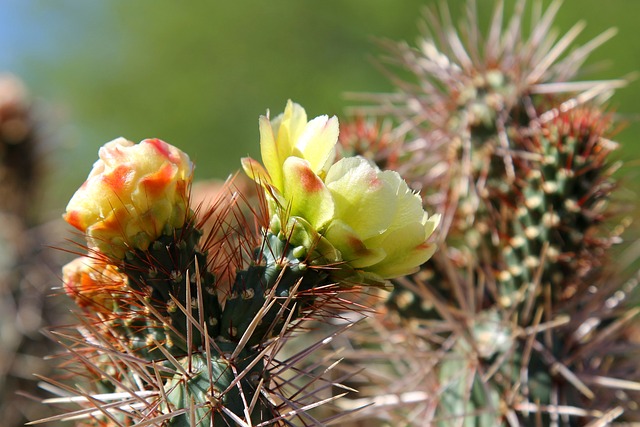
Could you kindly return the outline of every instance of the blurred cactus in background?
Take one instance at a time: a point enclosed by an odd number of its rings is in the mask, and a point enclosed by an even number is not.
[[[32,394],[37,393],[37,384],[33,374],[46,374],[51,371],[51,366],[42,359],[50,352],[50,341],[39,331],[44,326],[61,319],[62,303],[47,298],[58,275],[52,254],[45,249],[42,242],[50,238],[54,228],[49,224],[42,224],[44,220],[39,202],[43,168],[43,153],[46,142],[41,121],[23,83],[15,76],[3,73],[0,77],[0,301],[0,406],[0,418],[4,427],[22,426],[26,421],[47,412],[40,406],[35,406],[26,398],[17,393]]]
[[[618,165],[611,159],[617,145],[609,139],[615,130],[614,115],[606,111],[606,101],[625,80],[580,81],[580,71],[588,54],[614,34],[610,30],[581,46],[571,46],[583,27],[580,23],[561,36],[551,26],[561,2],[553,2],[545,11],[537,0],[530,9],[532,26],[525,31],[526,1],[517,1],[511,18],[504,19],[504,3],[497,1],[487,33],[480,31],[475,2],[469,0],[463,22],[455,28],[446,5],[426,11],[425,31],[416,47],[387,41],[387,71],[398,92],[360,97],[373,105],[362,109],[376,129],[342,141],[345,152],[357,151],[381,164],[392,164],[411,185],[420,189],[426,206],[433,206],[443,217],[437,253],[417,274],[397,279],[382,313],[348,332],[357,347],[348,358],[363,370],[354,385],[362,394],[346,408],[372,404],[358,414],[360,418],[382,420],[392,425],[490,426],[607,425],[614,420],[637,420],[640,414],[637,403],[640,381],[637,343],[629,334],[637,333],[637,310],[629,300],[637,279],[624,280],[625,265],[616,265],[614,248],[627,224],[611,195],[616,186],[613,174]],[[381,140],[399,141],[390,152],[376,153]],[[395,128],[375,125],[393,117]]]

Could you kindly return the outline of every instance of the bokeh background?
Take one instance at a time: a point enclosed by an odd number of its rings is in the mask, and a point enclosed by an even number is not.
[[[258,155],[258,116],[268,109],[279,114],[290,97],[304,106],[311,117],[321,114],[341,114],[352,102],[345,94],[349,92],[388,92],[393,88],[374,63],[382,52],[375,40],[385,39],[414,41],[419,34],[417,26],[423,8],[433,0],[251,0],[229,1],[201,0],[0,0],[0,72],[11,72],[23,80],[31,93],[42,137],[40,151],[44,167],[39,182],[43,189],[31,195],[33,211],[24,227],[32,243],[16,257],[19,269],[0,271],[0,343],[12,351],[0,352],[0,421],[3,426],[21,425],[25,420],[44,415],[41,407],[30,408],[25,399],[12,401],[16,387],[28,389],[32,372],[46,373],[48,367],[39,362],[43,353],[52,351],[52,345],[42,339],[38,329],[58,320],[57,313],[65,313],[61,298],[48,298],[59,284],[59,258],[42,249],[47,245],[59,246],[70,232],[59,219],[67,200],[86,177],[100,145],[121,135],[135,142],[148,137],[159,137],[187,151],[196,163],[196,179],[224,178],[238,169],[240,156]],[[592,55],[585,68],[585,79],[619,78],[640,70],[640,37],[638,31],[640,0],[565,0],[555,24],[562,34],[582,19],[588,24],[577,40],[582,44],[611,27],[618,27],[618,34]],[[611,99],[611,107],[627,125],[615,138],[623,145],[619,157],[626,161],[623,197],[631,201],[640,188],[636,171],[640,157],[640,80],[634,80]],[[487,23],[494,1],[477,0],[480,19]],[[455,18],[461,14],[463,0],[447,1]],[[9,209],[7,200],[0,200],[0,213]],[[516,0],[505,0],[507,11],[512,9]],[[12,375],[20,378],[22,382],[3,380]],[[33,275],[31,264],[37,264],[39,274]],[[29,288],[24,288],[24,278],[29,278]]]
[[[389,91],[391,86],[371,61],[381,52],[374,41],[381,38],[414,41],[418,33],[416,24],[423,8],[433,0],[250,0],[236,1],[120,0],[98,1],[58,0],[2,0],[0,7],[0,71],[10,71],[24,79],[46,117],[53,139],[49,148],[50,189],[43,194],[48,212],[54,217],[87,174],[101,144],[121,135],[136,142],[147,137],[159,137],[188,151],[197,164],[197,178],[224,177],[238,169],[238,157],[258,153],[257,117],[268,109],[280,113],[289,97],[304,105],[311,116],[326,113],[340,113],[351,102],[343,96],[346,92]],[[564,33],[580,19],[588,24],[578,40],[582,43],[611,27],[618,27],[618,35],[595,52],[590,61],[589,78],[618,78],[640,69],[639,1],[631,0],[565,0],[555,24]],[[636,112],[640,112],[640,84],[636,81],[613,97],[612,107],[633,123],[617,138],[624,143],[625,154],[635,158],[640,153]],[[478,9],[485,19],[490,14],[493,0],[478,0]],[[462,0],[448,1],[454,16],[460,15]],[[508,10],[516,0],[506,0]]]

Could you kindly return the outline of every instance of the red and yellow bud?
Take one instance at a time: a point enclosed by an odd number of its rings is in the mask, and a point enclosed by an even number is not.
[[[101,260],[89,257],[79,257],[67,264],[62,268],[64,290],[76,303],[80,308],[87,308],[104,313],[112,312],[117,307],[118,295],[122,295],[128,278],[118,271],[116,267]]]
[[[104,145],[99,151],[99,159],[94,165],[86,181],[77,191],[69,202],[64,218],[69,224],[86,233],[89,246],[97,249],[111,258],[122,259],[127,250],[144,250],[163,233],[183,226],[188,215],[188,192],[192,177],[193,165],[186,153],[158,139],[148,139],[136,144],[121,137]]]

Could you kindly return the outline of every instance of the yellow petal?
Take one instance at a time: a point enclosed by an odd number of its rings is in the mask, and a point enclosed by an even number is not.
[[[397,207],[390,229],[411,222],[416,222],[420,221],[425,213],[424,211],[421,197],[410,189],[406,183],[397,172],[388,170],[380,173],[380,179],[384,180],[388,185],[394,189]]]
[[[272,125],[267,117],[263,116],[259,120],[260,143],[261,157],[273,185],[280,190],[282,189],[282,173],[281,169],[284,159],[281,160],[273,130]],[[252,175],[245,169],[246,173],[255,180]],[[253,164],[252,166],[254,170],[258,170]]]
[[[335,147],[338,140],[339,126],[338,120],[335,116],[329,119],[328,116],[324,115],[315,118],[308,123],[299,137],[294,148],[293,155],[303,158],[309,162],[313,171],[317,174],[321,176],[325,175],[328,169],[333,163],[335,159]]]
[[[270,175],[267,171],[259,162],[254,159],[249,157],[241,158],[241,163],[244,171],[247,175],[250,178],[257,183],[264,186],[271,183]]]
[[[292,155],[296,142],[304,130],[307,124],[307,117],[306,112],[303,107],[298,104],[288,100],[284,113],[277,116],[271,123],[276,142],[281,166],[288,157]]]
[[[336,216],[346,223],[357,233],[362,241],[378,235],[386,231],[395,216],[397,208],[396,199],[396,189],[385,180],[379,178],[380,171],[363,158],[359,157],[341,159],[329,169],[325,182],[331,192],[336,208]]]
[[[383,248],[387,254],[387,257],[379,263],[368,268],[367,270],[377,274],[384,278],[391,278],[413,273],[418,270],[419,266],[428,260],[433,254],[436,248],[435,244],[426,241],[429,236],[427,232],[432,231],[432,223],[424,225],[418,222],[413,222],[406,225],[391,232],[385,234],[384,239],[379,246]],[[367,246],[372,243],[366,241]]]
[[[290,205],[290,215],[304,218],[317,230],[321,229],[334,215],[334,206],[331,194],[322,181],[311,169],[307,161],[296,157],[289,157],[285,162],[283,169],[284,181],[284,197]]]
[[[427,213],[425,211],[423,220],[423,224],[425,224],[425,232],[427,236],[431,236],[437,227],[440,223],[441,219],[441,215],[440,214],[436,214],[429,217]]]
[[[357,234],[353,229],[343,222],[339,220],[332,221],[324,235],[325,238],[341,252],[343,260],[349,263],[349,265],[356,269],[365,268],[379,262],[385,258],[386,254],[382,248],[370,249],[362,242]]]
[[[390,279],[410,274],[416,273],[421,265],[431,258],[438,247],[433,243],[423,243],[422,245],[404,253],[402,257],[391,262],[391,259],[385,261],[368,269],[368,271],[376,274],[385,279]]]

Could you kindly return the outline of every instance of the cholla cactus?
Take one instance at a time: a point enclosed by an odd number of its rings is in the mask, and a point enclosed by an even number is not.
[[[558,39],[550,29],[560,2],[554,2],[543,14],[540,1],[533,4],[531,34],[525,35],[522,27],[526,1],[517,2],[514,14],[502,30],[503,3],[498,1],[486,38],[478,28],[475,2],[470,0],[461,27],[465,37],[459,35],[444,4],[438,12],[427,10],[427,30],[416,49],[404,44],[390,44],[390,61],[414,78],[408,82],[390,73],[399,93],[365,96],[377,105],[368,110],[383,117],[395,117],[397,125],[388,138],[404,138],[403,147],[397,150],[398,170],[409,183],[421,189],[425,202],[443,214],[440,249],[416,276],[398,279],[387,304],[387,313],[371,321],[366,332],[352,331],[355,342],[365,341],[363,354],[354,353],[354,360],[378,361],[365,381],[386,384],[386,392],[366,390],[373,395],[355,404],[375,403],[361,416],[390,419],[393,425],[578,425],[639,417],[634,395],[640,388],[640,368],[633,361],[638,355],[623,333],[638,312],[625,302],[634,283],[619,279],[610,253],[624,225],[605,226],[615,213],[609,206],[615,167],[610,158],[617,145],[609,140],[612,119],[602,104],[623,81],[583,82],[573,81],[589,53],[613,34],[609,31],[573,51],[568,49],[582,27],[577,25]]]
[[[63,268],[64,288],[81,309],[82,321],[78,326],[52,332],[67,349],[64,366],[75,378],[74,385],[58,379],[49,381],[64,396],[47,400],[51,404],[80,403],[80,408],[49,420],[79,420],[79,425],[161,425],[174,426],[287,425],[296,418],[306,425],[324,424],[309,411],[339,396],[321,397],[340,381],[318,382],[314,371],[296,371],[296,363],[331,341],[332,335],[282,362],[276,356],[301,319],[330,317],[343,303],[340,293],[357,292],[366,284],[381,285],[388,279],[415,271],[436,249],[427,241],[439,220],[424,213],[420,197],[411,191],[396,172],[383,172],[360,157],[334,161],[338,132],[338,119],[321,116],[308,122],[303,108],[289,101],[283,115],[259,119],[263,165],[250,158],[242,160],[245,171],[262,188],[257,206],[249,206],[258,228],[255,232],[239,208],[243,196],[224,190],[211,208],[189,206],[189,195],[193,166],[186,154],[159,139],[145,140],[138,144],[119,138],[105,145],[87,180],[70,201],[64,218],[85,235],[88,253]]]

